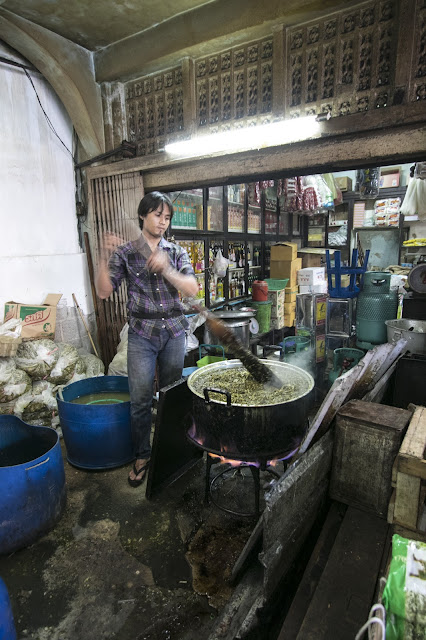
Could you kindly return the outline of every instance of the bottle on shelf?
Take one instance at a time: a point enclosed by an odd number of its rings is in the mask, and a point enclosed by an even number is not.
[[[210,303],[214,303],[216,300],[216,286],[214,277],[211,277],[210,279],[209,290],[209,295]]]
[[[216,293],[216,299],[217,301],[225,299],[224,298],[224,291],[223,280],[219,278],[217,282]]]
[[[229,290],[229,297],[232,298],[236,297],[235,293],[236,287],[236,283],[235,276],[232,276],[230,283]]]
[[[204,278],[197,278],[198,289],[197,298],[203,300],[205,295],[204,282]]]

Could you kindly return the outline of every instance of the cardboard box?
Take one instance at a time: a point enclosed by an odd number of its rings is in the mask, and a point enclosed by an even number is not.
[[[352,180],[351,178],[346,176],[341,176],[343,177],[336,177],[335,180],[337,185],[340,189],[342,191],[352,191]]]
[[[323,282],[323,283],[312,285],[300,285],[299,288],[299,293],[327,293],[328,291],[328,287],[327,282]]]
[[[307,267],[309,268],[299,269],[297,276],[297,281],[299,286],[307,286],[321,284],[326,282],[325,273],[325,267]]]
[[[285,289],[285,303],[296,302],[296,297],[299,292],[299,288],[297,285],[293,287],[289,287]]]
[[[297,274],[298,270],[302,268],[302,262],[301,258],[297,258],[293,260],[271,260],[270,269],[270,274],[271,278],[288,279],[288,287],[293,288],[297,285]]]
[[[4,320],[6,321],[12,318],[22,318],[22,327],[21,338],[26,339],[43,338],[41,337],[53,339],[55,335],[56,317],[56,307],[63,294],[48,294],[42,305],[28,304],[23,304],[12,301],[5,303],[5,315]]]
[[[400,183],[400,168],[388,168],[386,169],[382,169],[381,172],[379,184],[380,188],[385,188],[398,187]]]
[[[296,302],[289,302],[284,304],[284,315],[288,315],[294,313],[295,315],[296,311]]]
[[[270,328],[273,329],[280,329],[286,326],[285,323],[285,318],[286,317],[282,316],[278,318],[271,318],[270,324]]]
[[[298,257],[302,259],[302,268],[313,267],[320,267],[326,264],[326,248],[306,247],[298,250]],[[334,250],[329,248],[329,251],[331,258],[334,254]]]
[[[286,314],[284,316],[284,326],[287,327],[293,327],[295,323],[295,312],[290,312],[292,313]]]
[[[278,261],[289,261],[293,260],[297,258],[297,253],[298,247],[297,243],[287,242],[280,242],[282,243],[275,244],[271,246],[271,260]]]
[[[285,294],[285,290],[278,291],[268,291],[268,300],[272,302],[271,309],[271,317],[276,318],[284,314]]]

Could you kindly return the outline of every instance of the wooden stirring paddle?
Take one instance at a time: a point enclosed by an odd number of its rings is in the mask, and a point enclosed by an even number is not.
[[[192,304],[191,306],[205,316],[207,325],[212,334],[237,358],[240,360],[243,365],[257,382],[264,384],[269,384],[277,388],[282,388],[283,384],[279,377],[256,356],[246,348],[230,328],[222,321],[214,316],[214,314],[198,304]]]

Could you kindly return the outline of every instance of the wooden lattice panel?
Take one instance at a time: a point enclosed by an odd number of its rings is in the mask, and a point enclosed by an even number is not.
[[[140,171],[120,174],[114,174],[110,172],[103,177],[89,179],[90,227],[90,252],[94,270],[96,273],[99,257],[99,250],[104,232],[109,232],[118,236],[124,241],[134,240],[140,233],[138,224],[137,209],[140,201],[144,194],[143,183]],[[104,364],[108,366],[115,354],[120,340],[120,332],[127,320],[127,312],[126,308],[127,296],[126,284],[124,282],[118,291],[105,300],[96,299],[95,304],[99,344]]]
[[[272,37],[228,50],[219,54],[195,60],[196,124],[198,128],[213,130],[230,126],[231,121],[237,121],[244,124],[247,120],[268,120],[268,116],[272,111],[272,64],[273,48]]]
[[[287,67],[286,111],[289,116],[316,114],[329,111],[334,116],[364,111],[388,106],[393,103],[398,32],[397,2],[391,0],[379,2],[367,2],[345,10],[331,14],[319,20],[287,29],[287,47],[285,63]]]
[[[147,155],[155,152],[164,145],[165,141],[169,135],[183,130],[184,123],[183,112],[183,99],[182,70],[180,66],[160,73],[148,76],[126,85],[126,104],[128,136],[129,140],[137,144],[137,155]]]

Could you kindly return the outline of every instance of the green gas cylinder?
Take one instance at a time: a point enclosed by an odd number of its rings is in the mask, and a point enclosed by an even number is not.
[[[373,348],[377,345],[387,342],[387,329],[385,321],[397,317],[398,298],[398,294],[397,290],[390,290],[391,273],[387,272],[370,271],[365,273],[364,278],[363,288],[358,297],[357,307],[356,330],[357,337],[356,342],[357,347],[364,349],[369,349]]]

